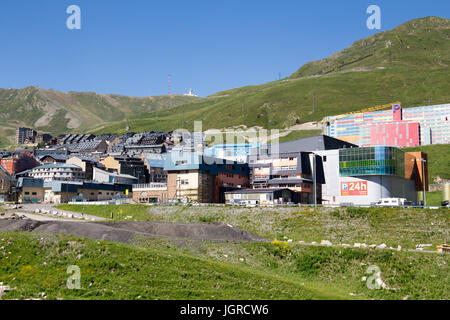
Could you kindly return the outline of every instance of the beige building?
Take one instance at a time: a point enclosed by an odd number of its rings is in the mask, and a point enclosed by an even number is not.
[[[167,185],[168,187],[168,195],[169,199],[178,199],[189,202],[208,203],[214,203],[215,175],[201,173],[196,170],[186,170],[188,171],[173,172],[169,172]]]
[[[139,184],[133,185],[133,201],[137,203],[164,203],[168,201],[168,189],[166,183],[151,183],[149,184]]]

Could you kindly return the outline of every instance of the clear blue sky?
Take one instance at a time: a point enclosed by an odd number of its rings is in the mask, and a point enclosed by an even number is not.
[[[374,0],[316,1],[288,0],[194,0],[188,1],[111,0],[0,0],[0,88],[21,88],[32,85],[64,91],[90,91],[138,96],[167,94],[167,74],[173,74],[172,93],[186,93],[190,87],[203,97],[222,90],[276,80],[281,72],[282,78],[290,75],[306,62],[323,58],[379,31],[366,29],[366,21],[369,16],[366,12],[368,5],[375,4],[381,8],[382,20],[381,31],[390,29],[409,20],[432,15],[450,18],[450,0]],[[81,7],[82,30],[68,30],[66,8],[73,3]]]

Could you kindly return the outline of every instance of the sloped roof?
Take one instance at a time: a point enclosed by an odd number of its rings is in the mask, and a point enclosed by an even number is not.
[[[6,174],[6,175],[10,177],[11,176],[9,172],[2,166],[0,164],[0,170]]]
[[[318,135],[297,140],[280,143],[278,153],[298,152],[302,151],[307,152],[311,152],[321,150],[327,150],[340,149],[345,148],[358,147],[357,145],[341,140],[331,137],[324,135]],[[272,146],[270,144],[270,149]]]

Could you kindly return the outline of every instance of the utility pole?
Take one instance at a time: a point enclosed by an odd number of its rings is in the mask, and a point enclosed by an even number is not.
[[[429,105],[431,105],[431,93],[428,98],[429,98]]]
[[[159,110],[158,105],[156,105],[156,119],[158,119],[158,114]]]
[[[316,165],[316,154],[313,153],[313,165],[314,169],[313,173],[314,179],[314,207],[318,206],[317,205],[317,187],[316,172],[317,174]]]
[[[183,108],[182,115],[182,121],[181,128],[185,127],[184,126],[184,110]]]
[[[426,160],[422,158],[421,157],[422,167],[423,182],[424,198],[424,208],[426,208],[426,183],[425,168],[425,164]]]
[[[245,115],[245,99],[244,97],[242,104],[242,116],[244,119]]]

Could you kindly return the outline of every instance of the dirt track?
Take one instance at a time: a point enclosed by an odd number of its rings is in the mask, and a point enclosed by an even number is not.
[[[160,237],[172,239],[188,239],[212,241],[260,242],[266,240],[256,235],[236,228],[226,224],[175,223],[163,222],[121,222],[117,223],[107,222],[81,222],[59,221],[36,221],[27,219],[23,220],[9,219],[0,219],[0,231],[7,232],[17,231],[50,234],[67,234],[79,237],[104,240],[125,243],[129,243],[138,236],[149,237],[149,238]]]

